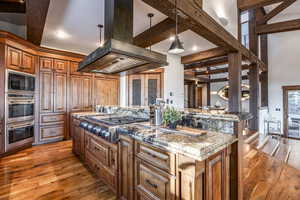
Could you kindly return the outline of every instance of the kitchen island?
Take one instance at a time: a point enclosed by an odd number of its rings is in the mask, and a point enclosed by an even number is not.
[[[238,142],[237,138],[233,135],[210,131],[198,130],[185,127],[179,127],[178,130],[172,130],[161,127],[151,127],[148,122],[142,122],[112,126],[114,128],[108,130],[115,133],[113,137],[108,137],[102,134],[97,134],[91,125],[84,126],[85,123],[96,125],[103,125],[103,121],[98,119],[104,119],[109,116],[106,114],[85,113],[73,113],[71,125],[73,134],[73,152],[118,195],[118,199],[229,199],[237,199],[238,182],[237,175],[238,165],[237,160]]]

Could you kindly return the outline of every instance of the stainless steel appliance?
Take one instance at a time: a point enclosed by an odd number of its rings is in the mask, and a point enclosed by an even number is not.
[[[31,145],[34,140],[34,126],[35,104],[35,76],[30,74],[15,71],[11,70],[6,70],[6,80],[5,103],[5,150],[6,152]]]
[[[28,122],[24,122],[15,124],[8,124],[6,130],[6,144],[5,146],[6,152],[12,150],[22,147],[26,145],[32,144],[34,139],[34,121],[26,121]]]
[[[80,123],[80,127],[91,133],[92,133],[112,143],[117,143],[118,139],[118,135],[116,129],[121,125],[134,123],[141,122],[145,122],[149,120],[144,118],[130,116],[126,116],[110,115],[108,114],[106,115],[90,116],[86,117],[86,121],[84,121]]]
[[[22,121],[34,120],[34,107],[35,105],[34,94],[28,94],[12,93],[8,93],[7,96],[7,123],[24,122]]]
[[[168,65],[166,55],[162,54],[137,46],[133,44],[133,0],[105,0],[105,23],[104,36],[105,42],[103,46],[98,48],[84,59],[79,65],[78,71],[85,72],[105,73],[107,74],[125,72],[135,73]]]
[[[161,126],[163,123],[163,109],[165,105],[165,103],[163,99],[159,98],[156,99],[156,104],[151,106],[150,107],[150,124],[156,126]]]
[[[12,93],[34,93],[35,89],[35,76],[30,74],[19,72],[14,71],[10,70],[7,70],[6,75],[6,81],[7,91],[5,92]]]

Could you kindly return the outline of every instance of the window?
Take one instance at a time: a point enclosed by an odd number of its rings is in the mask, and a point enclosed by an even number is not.
[[[242,12],[240,16],[241,20],[240,18],[241,24],[240,23],[241,28],[241,42],[245,47],[249,49],[249,12],[247,11],[243,12]]]

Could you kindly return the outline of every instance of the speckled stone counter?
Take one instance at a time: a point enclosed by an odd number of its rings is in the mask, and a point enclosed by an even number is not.
[[[148,124],[142,123],[135,123],[137,124],[124,125],[119,127],[118,133],[128,135],[139,141],[144,142],[159,148],[166,150],[170,152],[182,154],[197,160],[200,161],[206,160],[207,158],[232,144],[238,140],[235,137],[231,135],[216,132],[193,129],[185,127],[180,127],[176,130],[167,129],[162,127],[152,127]]]
[[[177,130],[173,130],[162,127],[150,126],[149,122],[145,122],[141,123],[137,123],[118,126],[114,127],[119,134],[127,135],[139,141],[147,143],[161,149],[174,153],[179,153],[197,160],[201,161],[206,159],[215,153],[225,148],[233,143],[237,141],[236,137],[232,135],[214,131],[202,130],[187,127],[183,126],[179,126]],[[80,112],[76,113],[72,113],[72,116],[80,120],[88,120],[89,122],[93,122],[91,119],[87,119],[88,116],[95,115],[103,115],[103,117],[110,114],[105,113],[87,112]],[[97,121],[93,121],[96,125]]]

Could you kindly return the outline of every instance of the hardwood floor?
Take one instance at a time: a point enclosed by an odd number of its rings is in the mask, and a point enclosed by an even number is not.
[[[37,200],[35,199],[50,200],[63,199],[90,200],[96,199],[103,200],[113,200],[117,197],[100,181],[74,156],[71,150],[71,140],[57,143],[37,146],[22,151],[16,154],[6,157],[0,159],[0,200]],[[244,167],[244,179],[245,183],[244,192],[244,200],[299,200],[300,194],[300,171],[294,168],[289,166],[278,160],[254,149],[249,145],[245,145]]]
[[[71,150],[72,143],[68,141],[58,143],[36,146],[13,155],[6,157],[0,159],[0,200],[37,200],[35,199],[46,200],[62,199],[91,200],[96,199],[105,200],[116,199],[110,190],[106,186],[87,170],[84,166],[73,154]]]

